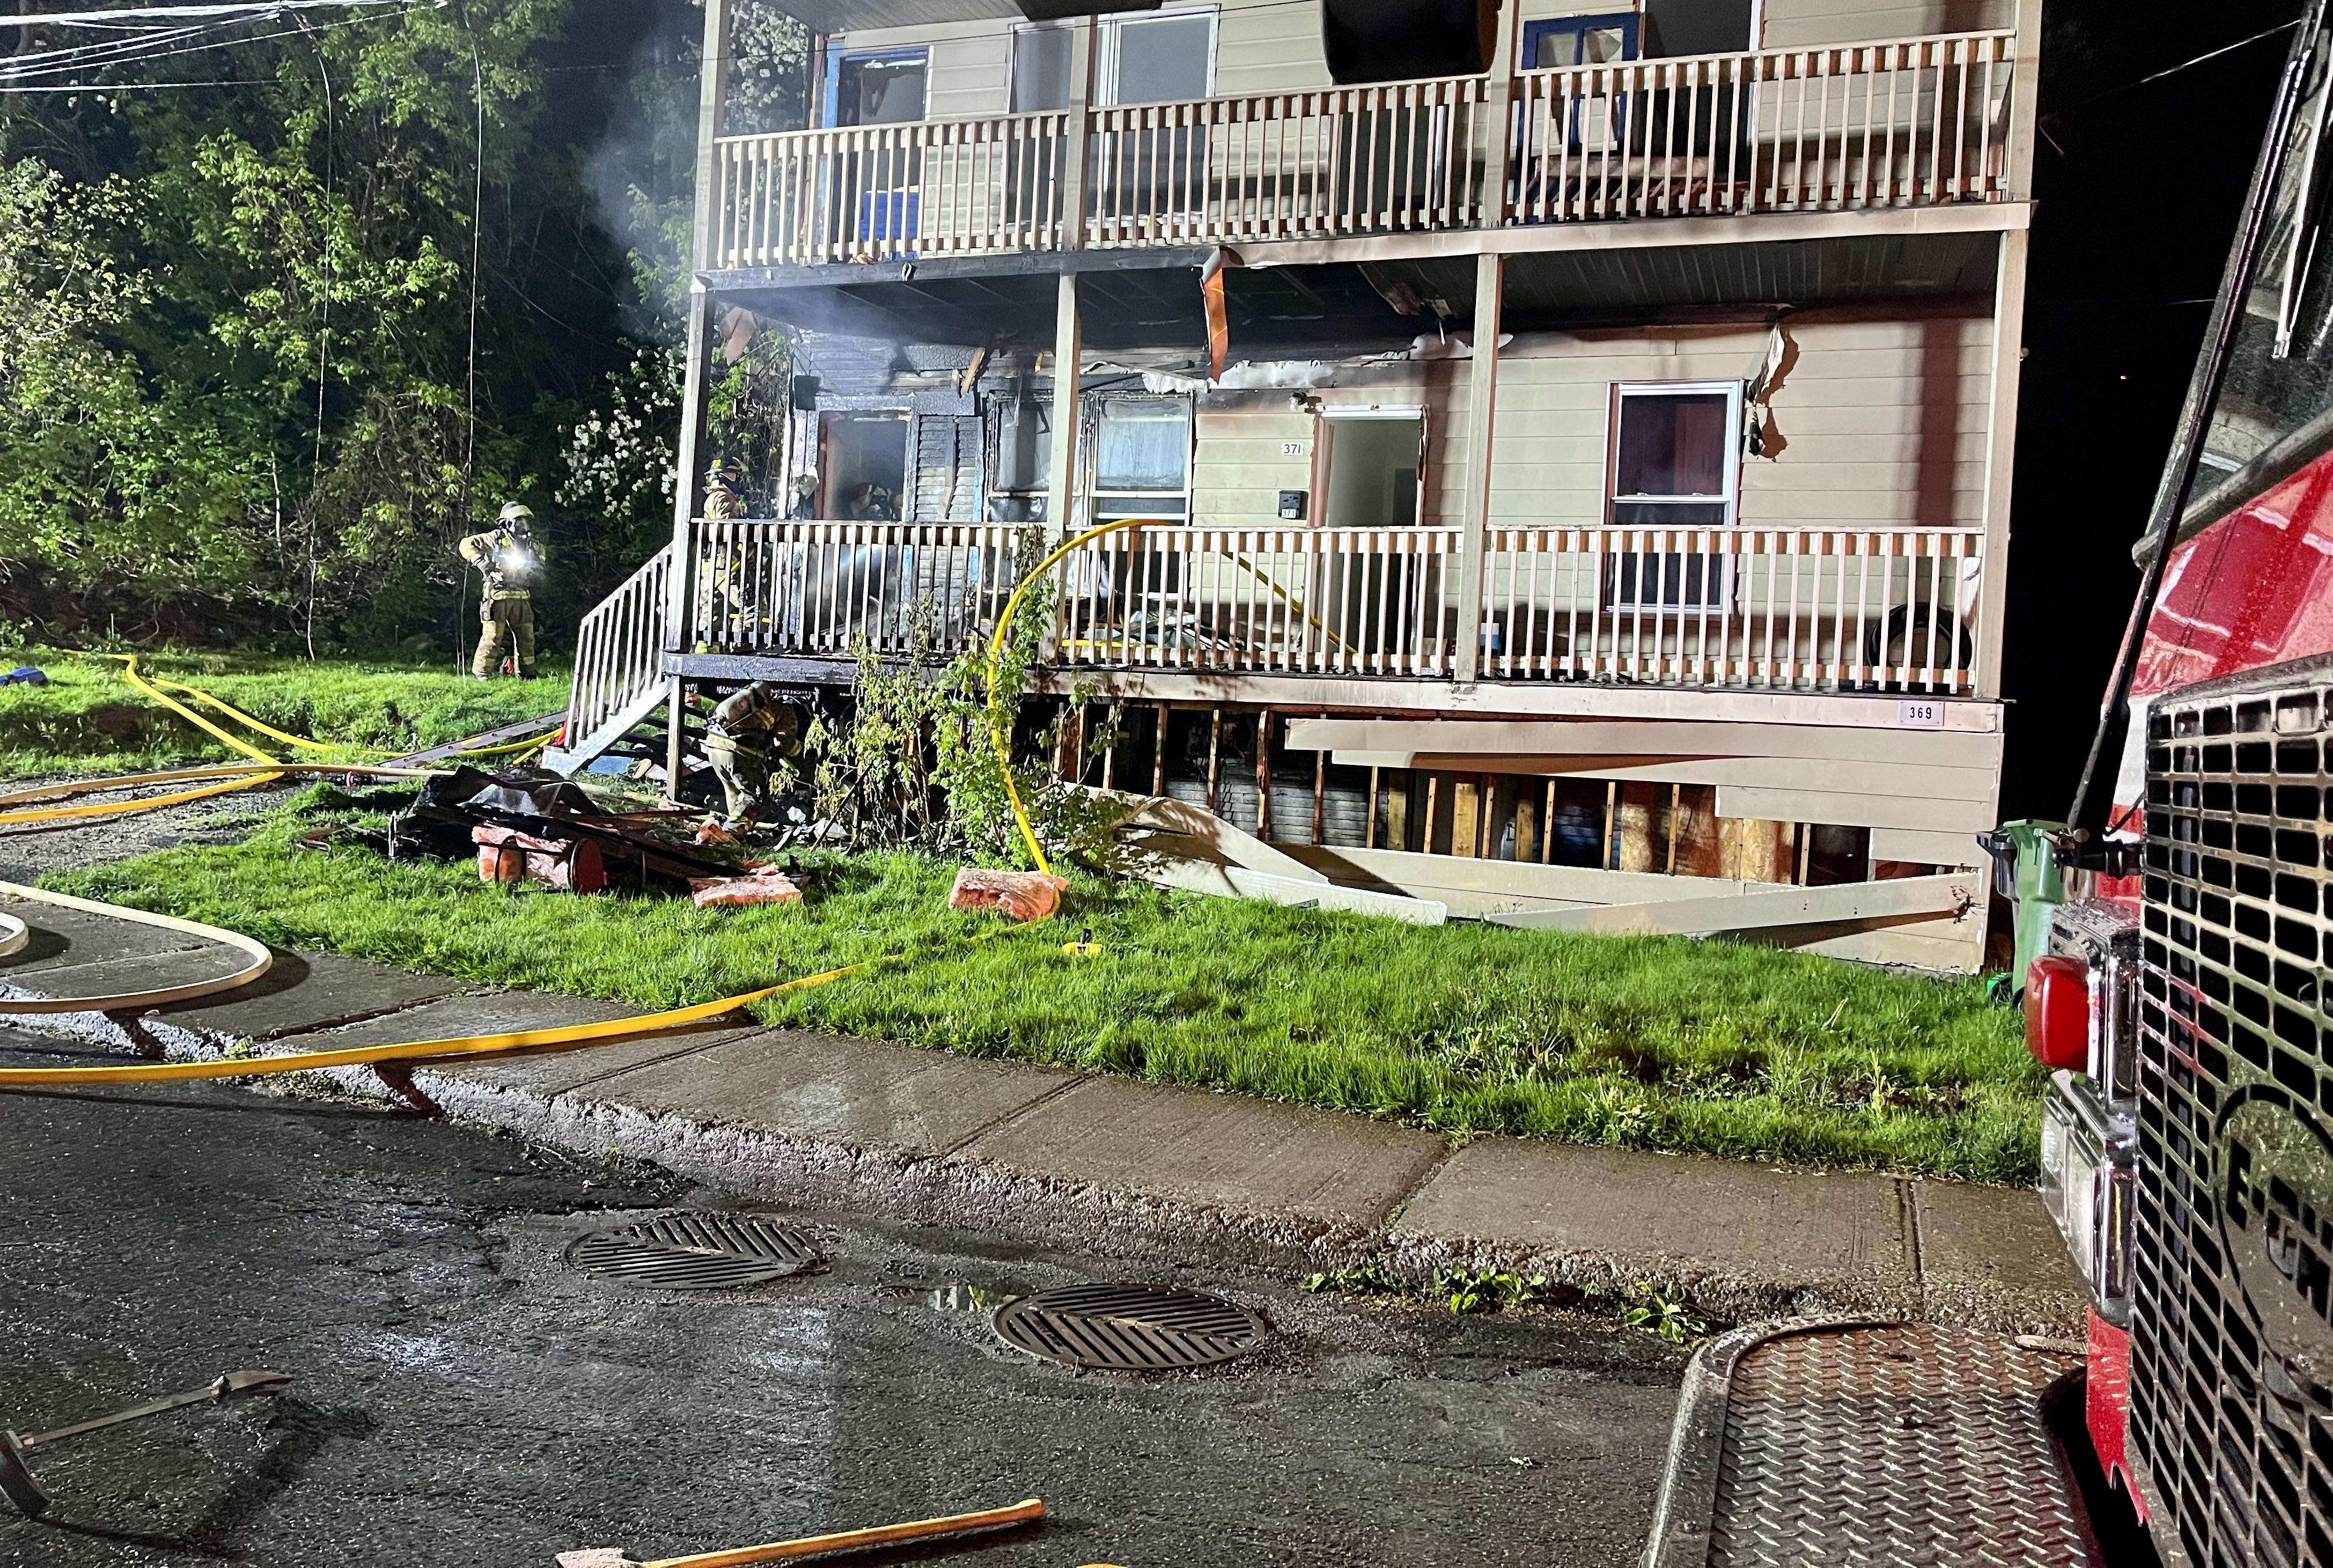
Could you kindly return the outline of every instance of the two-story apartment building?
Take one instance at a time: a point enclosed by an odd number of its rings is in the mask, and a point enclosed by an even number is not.
[[[1062,15],[1058,0],[781,0],[815,35],[816,125],[733,137],[721,125],[725,0],[709,0],[684,474],[701,468],[705,370],[726,322],[782,322],[797,334],[787,469],[766,490],[787,516],[705,522],[685,484],[672,546],[586,621],[568,749],[578,765],[663,707],[677,756],[683,685],[768,677],[846,685],[859,640],[903,657],[920,629],[945,650],[982,639],[1029,529],[1059,542],[1117,520],[1058,567],[1043,684],[1119,705],[1113,746],[1084,746],[1074,726],[1061,765],[1088,781],[1200,805],[1273,850],[1244,867],[1219,844],[1183,846],[1226,886],[1275,871],[1438,901],[1454,914],[1609,930],[1764,930],[1769,940],[1949,970],[1982,957],[1984,861],[1971,835],[1992,825],[2002,756],[2001,611],[2004,601],[2040,0],[1506,0],[1472,37],[1370,0],[1208,0]]]

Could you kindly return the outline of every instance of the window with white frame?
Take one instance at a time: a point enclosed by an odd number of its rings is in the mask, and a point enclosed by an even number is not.
[[[1092,405],[1093,514],[1096,522],[1137,518],[1176,519],[1188,516],[1188,484],[1192,428],[1192,401],[1183,397],[1102,397]]]
[[[1107,105],[1129,105],[1204,99],[1214,91],[1217,12],[1210,8],[1117,20],[1107,24],[1101,38],[1100,80],[1097,84],[1099,101]]]
[[[1741,382],[1618,383],[1614,387],[1608,473],[1608,518],[1614,528],[1625,531],[1605,561],[1605,601],[1617,609],[1695,612],[1723,607],[1731,596],[1726,552],[1703,532],[1732,526],[1738,508],[1743,388]]]

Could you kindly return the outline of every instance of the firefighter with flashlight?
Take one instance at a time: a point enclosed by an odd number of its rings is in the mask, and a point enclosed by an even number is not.
[[[516,674],[523,679],[536,676],[535,637],[531,587],[542,563],[533,534],[533,514],[525,505],[513,501],[502,506],[496,528],[462,538],[458,550],[465,562],[480,571],[485,583],[480,608],[482,630],[471,669],[477,678],[490,678],[498,672],[507,649]]]

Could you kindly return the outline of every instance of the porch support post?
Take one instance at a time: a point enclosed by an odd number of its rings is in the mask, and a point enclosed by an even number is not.
[[[1047,517],[1049,534],[1058,541],[1070,537],[1080,522],[1073,514],[1078,493],[1079,420],[1082,343],[1079,277],[1075,272],[1063,271],[1058,280],[1056,337],[1052,361],[1051,428],[1050,435],[1050,482]]]
[[[1504,256],[1485,253],[1477,260],[1468,411],[1464,502],[1457,562],[1458,582],[1457,637],[1454,675],[1457,682],[1471,683],[1480,678],[1498,363],[1498,341],[1502,331]]]
[[[1991,365],[1991,394],[1986,437],[1986,476],[1983,521],[1982,562],[1975,588],[1976,697],[1994,700],[2001,693],[2016,431],[2020,400],[2029,241],[2028,230],[2015,229],[2002,234],[1992,324],[1994,337]],[[1965,592],[1958,610],[1966,610]]]
[[[716,143],[721,132],[730,63],[730,0],[705,0],[696,154],[693,191],[693,223],[690,260],[691,281],[675,499],[671,569],[665,626],[665,652],[675,656],[686,650],[692,638],[690,610],[694,601],[692,526],[696,509],[696,476],[704,444],[712,299],[700,275],[709,267],[721,194],[716,188]],[[682,683],[677,676],[670,680],[667,699],[667,793],[678,788],[683,746]]]

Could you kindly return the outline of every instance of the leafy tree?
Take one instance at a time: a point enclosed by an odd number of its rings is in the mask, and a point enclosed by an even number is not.
[[[223,47],[99,71],[86,88],[0,100],[0,611],[60,637],[104,634],[329,648],[459,636],[466,614],[452,541],[514,496],[542,516],[555,563],[543,623],[555,631],[653,547],[669,483],[677,331],[656,280],[680,280],[671,215],[686,212],[692,163],[699,7],[682,0],[458,0],[319,22],[243,25]],[[764,17],[739,30],[760,63],[741,68],[754,114],[801,101],[799,29]],[[641,201],[605,200],[610,179]]]

